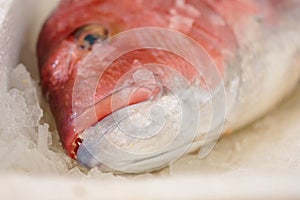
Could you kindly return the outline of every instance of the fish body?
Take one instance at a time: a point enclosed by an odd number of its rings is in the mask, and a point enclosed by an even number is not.
[[[300,5],[297,1],[269,0],[230,1],[222,0],[167,0],[163,1],[131,0],[62,0],[43,27],[38,42],[38,54],[42,88],[48,98],[62,142],[68,154],[86,167],[103,166],[121,171],[134,172],[151,171],[165,166],[186,152],[204,145],[210,137],[214,141],[224,132],[239,128],[259,117],[271,108],[292,90],[300,76],[299,52],[300,48],[299,29],[296,21],[300,19]],[[143,127],[138,127],[132,121],[141,121],[139,125],[144,123]],[[164,113],[152,106],[160,105]],[[181,115],[175,109],[182,108]],[[180,96],[179,101],[173,99]],[[151,134],[152,130],[158,134]]]

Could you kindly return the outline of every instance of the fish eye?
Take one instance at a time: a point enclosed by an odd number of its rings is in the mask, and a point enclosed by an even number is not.
[[[107,39],[109,35],[109,33],[108,29],[101,25],[95,24],[91,24],[93,25],[87,25],[80,28],[75,31],[74,35],[75,41],[77,44],[79,49],[82,50],[91,50],[93,45],[97,43],[101,42]]]
[[[88,44],[93,45],[100,39],[99,35],[97,35],[89,34],[85,36],[84,41],[90,43]]]

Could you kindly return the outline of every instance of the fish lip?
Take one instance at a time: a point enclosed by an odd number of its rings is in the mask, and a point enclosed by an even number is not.
[[[121,161],[116,161],[120,164],[117,168],[108,165],[102,162],[93,155],[88,148],[83,142],[80,146],[77,152],[77,160],[80,165],[88,169],[97,168],[105,172],[124,173],[128,173],[135,174],[151,172],[159,170],[164,168],[168,166],[174,162],[174,158],[179,156],[178,155],[177,151],[182,151],[182,149],[187,150],[192,144],[185,144],[172,149],[161,153],[156,155],[146,156],[148,157],[127,160]],[[157,163],[150,167],[148,166],[154,163],[152,162]],[[173,152],[173,156],[167,156],[172,154]]]
[[[95,168],[96,167],[105,172],[105,171],[119,173],[119,172],[124,173],[129,173],[136,174],[150,172],[156,171],[165,167],[166,167],[172,163],[172,159],[170,162],[159,164],[154,167],[151,168],[147,167],[142,168],[138,167],[139,164],[144,163],[151,162],[155,158],[162,157],[165,155],[169,154],[171,151],[161,153],[161,154],[151,156],[140,159],[135,159],[123,161],[120,161],[121,165],[118,167],[119,169],[109,166],[99,161],[95,156],[91,154],[87,147],[86,147],[83,143],[78,150],[77,156],[77,160],[79,164],[89,169]]]

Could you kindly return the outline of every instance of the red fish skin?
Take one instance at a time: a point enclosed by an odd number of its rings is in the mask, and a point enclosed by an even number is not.
[[[185,1],[193,6],[200,14],[188,12],[185,8],[181,8],[172,0],[161,1],[129,0],[118,1],[114,0],[62,0],[58,7],[49,18],[42,29],[38,44],[38,54],[42,85],[44,93],[48,96],[50,105],[55,118],[62,142],[67,152],[72,158],[76,158],[76,150],[80,142],[78,138],[83,131],[116,110],[108,106],[110,101],[104,102],[112,93],[119,79],[127,72],[132,69],[134,60],[138,58],[139,62],[144,63],[152,62],[170,66],[181,74],[188,80],[192,81],[197,73],[193,66],[180,57],[166,52],[155,50],[136,50],[129,55],[125,55],[113,63],[104,73],[98,84],[95,95],[89,98],[86,94],[87,86],[82,85],[82,91],[74,98],[73,94],[75,82],[79,71],[84,74],[91,74],[93,70],[83,68],[81,64],[90,51],[81,51],[76,44],[73,32],[83,26],[90,24],[100,24],[108,29],[111,36],[130,29],[144,27],[156,27],[169,28],[171,15],[170,8],[177,6],[177,14],[194,19],[193,26],[189,29],[178,30],[192,38],[202,46],[213,59],[222,74],[225,69],[225,64],[229,62],[237,50],[238,46],[232,27],[241,22],[243,18],[250,16],[259,11],[259,6],[256,1],[229,1],[223,0],[205,1],[189,0]],[[129,102],[120,104],[118,108],[147,100],[156,95],[157,91],[141,91]],[[212,23],[212,18],[225,24],[221,26]],[[94,70],[103,70],[104,66],[100,62]],[[97,116],[91,116],[91,107],[96,110]],[[92,76],[86,78],[87,83],[94,81]],[[244,8],[239,11],[233,12],[237,8]],[[231,51],[231,55],[222,53]],[[231,13],[236,13],[236,16]]]

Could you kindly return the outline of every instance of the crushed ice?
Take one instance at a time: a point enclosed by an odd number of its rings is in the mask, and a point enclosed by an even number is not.
[[[0,167],[0,173],[7,172],[15,173],[16,172],[32,175],[33,174],[49,174],[79,176],[85,175],[69,157],[65,153],[58,142],[54,143],[51,141],[53,140],[52,135],[58,133],[51,133],[49,130],[49,124],[42,124],[41,120],[43,116],[43,111],[40,106],[39,101],[39,88],[36,82],[33,81],[29,73],[24,65],[20,64],[10,72],[8,86],[8,91],[0,94],[0,109],[2,112],[2,116],[0,122],[0,156],[2,159]],[[97,175],[97,176],[112,177],[111,173],[104,175],[99,171],[95,170],[88,173],[88,176],[83,176],[88,178]]]

